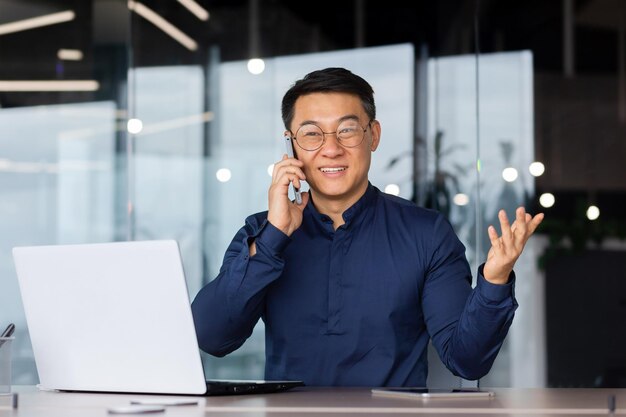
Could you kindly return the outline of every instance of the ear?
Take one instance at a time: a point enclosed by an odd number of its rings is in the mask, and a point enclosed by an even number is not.
[[[376,120],[373,120],[370,127],[371,131],[372,138],[370,146],[370,148],[372,152],[376,151],[377,147],[379,146],[381,134],[381,127],[380,123]]]

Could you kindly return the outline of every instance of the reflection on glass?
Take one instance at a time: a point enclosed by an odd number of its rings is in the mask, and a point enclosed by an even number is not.
[[[505,181],[510,182],[514,182],[518,177],[518,170],[512,167],[506,167],[502,172],[502,177]]]
[[[216,178],[221,182],[227,182],[231,179],[232,175],[231,170],[230,170],[226,168],[220,168],[216,173]]]
[[[134,118],[132,118],[128,120],[127,125],[127,129],[129,133],[133,134],[137,134],[141,132],[143,128],[143,123],[140,119]]]
[[[459,206],[464,206],[468,204],[469,202],[469,197],[467,194],[461,193],[457,193],[453,198],[454,205],[455,204]]]

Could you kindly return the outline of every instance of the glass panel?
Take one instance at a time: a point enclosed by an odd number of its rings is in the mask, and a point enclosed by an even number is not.
[[[497,211],[504,208],[513,220],[516,207],[527,204],[530,196],[534,195],[534,179],[526,168],[534,161],[533,136],[533,95],[532,54],[527,51],[503,53],[481,54],[478,61],[476,55],[459,55],[429,59],[427,69],[428,89],[427,150],[430,157],[427,161],[426,204],[446,214],[467,250],[466,255],[475,272],[484,261],[491,245],[485,229],[491,224],[499,225]],[[512,330],[484,384],[491,386],[508,386],[511,377],[509,342],[518,340],[519,334]],[[537,264],[521,262],[517,264],[516,271],[520,276],[529,277],[518,284],[518,295],[531,291],[525,288],[537,274]],[[454,383],[454,379],[433,360],[435,373],[430,376],[429,384],[446,386]],[[535,383],[542,384],[539,371],[532,372],[525,365],[525,381],[535,377]],[[543,340],[540,325],[535,325],[534,343],[541,344]],[[526,253],[535,254],[535,243],[533,239],[526,247]],[[539,368],[542,364],[540,354],[535,363]]]
[[[25,245],[113,241],[117,238],[117,230],[126,228],[126,220],[118,191],[123,179],[119,170],[118,143],[125,133],[118,128],[125,117],[126,50],[128,13],[122,1],[81,2],[75,1],[20,2],[3,0],[0,4],[0,87],[0,227],[0,277],[0,327],[10,321],[16,324],[13,371],[15,384],[33,384],[38,380],[11,255],[11,247]],[[39,18],[40,25],[32,24],[32,18]]]
[[[267,209],[267,194],[270,182],[268,166],[279,160],[284,151],[283,135],[284,129],[280,116],[280,103],[283,94],[294,81],[313,69],[335,65],[344,66],[365,77],[375,87],[379,119],[383,125],[388,142],[383,141],[373,157],[370,180],[382,188],[393,180],[402,196],[409,197],[413,189],[411,174],[406,174],[411,168],[413,96],[411,87],[413,82],[413,49],[409,44],[390,47],[347,51],[340,53],[323,53],[266,59],[265,72],[260,76],[250,75],[244,62],[222,63],[219,69],[219,100],[214,121],[221,127],[212,144],[212,155],[207,158],[207,184],[209,199],[205,202],[212,207],[204,222],[213,232],[205,250],[211,262],[206,277],[216,277],[227,246],[248,215]],[[246,378],[263,376],[264,351],[263,326],[260,322],[251,337],[242,348],[222,359],[206,357],[206,372],[212,377]],[[228,169],[232,177],[221,184],[216,177],[218,169]]]

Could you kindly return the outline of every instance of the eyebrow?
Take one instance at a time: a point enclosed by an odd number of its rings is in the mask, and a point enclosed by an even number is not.
[[[349,114],[341,117],[337,120],[338,124],[340,124],[344,121],[349,120],[355,120],[360,123],[360,119],[358,115],[353,114]],[[318,125],[318,121],[314,120],[305,120],[301,122],[299,126],[302,126],[308,124],[313,124]]]

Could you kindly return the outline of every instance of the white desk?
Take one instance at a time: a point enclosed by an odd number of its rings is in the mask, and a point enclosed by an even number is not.
[[[163,413],[143,415],[175,417],[180,416],[250,417],[303,416],[311,417],[364,416],[394,416],[411,415],[444,417],[465,415],[500,416],[591,416],[608,415],[608,396],[613,393],[616,397],[616,415],[626,415],[626,389],[494,389],[496,396],[492,398],[460,399],[402,399],[371,396],[369,389],[361,388],[299,388],[288,392],[265,395],[212,397],[193,397],[199,400],[199,405],[170,407]],[[107,394],[40,392],[34,387],[14,387],[14,392],[19,393],[19,407],[14,411],[10,406],[10,397],[0,397],[0,417],[16,416],[33,417],[74,417],[109,416],[107,409],[113,406],[128,405],[131,399],[169,397],[126,394]]]

